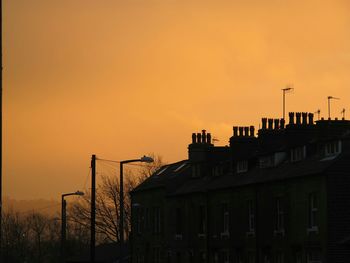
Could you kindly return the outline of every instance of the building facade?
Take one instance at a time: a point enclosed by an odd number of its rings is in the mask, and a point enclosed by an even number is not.
[[[350,120],[321,120],[314,122],[312,113],[289,113],[289,124],[285,124],[284,120],[263,118],[261,128],[255,136],[254,127],[234,127],[229,146],[221,147],[214,146],[211,141],[211,135],[205,131],[192,135],[192,142],[188,148],[188,159],[162,167],[132,192],[132,206],[133,211],[131,247],[132,251],[132,262],[139,263],[145,262],[164,263],[180,262],[247,263],[283,263],[288,262],[303,263],[350,262]]]

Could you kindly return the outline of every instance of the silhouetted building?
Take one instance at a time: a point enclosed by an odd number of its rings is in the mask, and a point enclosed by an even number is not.
[[[312,113],[289,113],[289,124],[286,125],[283,119],[262,119],[262,127],[255,136],[253,127],[234,127],[229,147],[216,147],[211,142],[211,135],[204,132],[192,135],[192,143],[188,146],[189,156],[186,160],[164,166],[132,191],[132,263],[149,262],[189,262],[279,263],[290,262],[301,263],[350,262],[350,120],[318,120],[315,124]]]

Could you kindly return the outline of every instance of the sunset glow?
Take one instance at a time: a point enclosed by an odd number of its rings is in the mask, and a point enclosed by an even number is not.
[[[69,1],[25,0],[8,0],[3,2],[3,77],[3,128],[3,169],[4,195],[19,199],[42,198],[58,198],[62,192],[81,189],[89,172],[91,154],[114,160],[133,159],[149,153],[161,155],[167,163],[187,158],[186,146],[191,142],[191,133],[206,129],[218,140],[217,144],[226,145],[232,133],[232,125],[255,125],[258,130],[261,117],[282,117],[282,88],[293,84],[294,92],[287,95],[287,111],[321,112],[321,116],[327,117],[327,95],[341,98],[332,102],[332,116],[340,118],[342,109],[346,108],[346,116],[350,116],[350,2],[338,0],[326,1],[203,1],[157,0],[104,1],[82,0]]]

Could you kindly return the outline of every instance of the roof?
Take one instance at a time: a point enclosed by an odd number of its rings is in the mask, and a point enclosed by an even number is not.
[[[316,157],[307,159],[297,162],[286,161],[277,166],[269,168],[263,168],[255,167],[247,172],[236,174],[231,172],[218,176],[208,176],[196,178],[191,177],[191,168],[187,159],[179,162],[161,167],[157,172],[137,187],[134,191],[135,192],[159,188],[166,190],[166,194],[171,196],[178,195],[182,195],[194,193],[203,193],[208,191],[212,191],[248,185],[264,183],[274,181],[279,181],[308,176],[325,174],[330,169],[336,169],[335,163],[349,166],[347,154],[341,154],[333,158]]]
[[[178,162],[162,166],[151,176],[135,188],[132,192],[132,194],[137,192],[149,190],[153,189],[166,187],[168,192],[172,190],[172,189],[176,189],[185,179],[191,176],[190,171],[191,171],[190,166],[188,160],[183,160]]]
[[[350,171],[349,155],[350,137],[350,121],[334,121],[319,121],[314,125],[288,125],[286,129],[279,129],[275,130],[269,129],[259,131],[259,137],[239,136],[230,137],[230,147],[216,147],[212,145],[190,144],[189,149],[190,160],[186,160],[163,166],[149,178],[134,189],[133,193],[155,189],[163,189],[166,195],[183,195],[193,193],[200,193],[222,189],[269,182],[274,181],[288,180],[294,178],[325,174],[328,169]],[[249,160],[250,169],[243,173],[236,173],[232,170],[224,172],[219,176],[214,176],[212,172],[217,167],[241,161],[242,160]],[[342,154],[325,158],[321,148],[328,141],[333,141],[343,139],[344,147]],[[304,145],[310,146],[311,155],[305,159],[297,162],[291,162],[288,157],[288,150]],[[274,167],[264,168],[259,167],[259,157],[270,156],[279,152],[286,153],[283,161]],[[192,165],[195,169],[197,164],[201,165],[201,177],[192,178]]]

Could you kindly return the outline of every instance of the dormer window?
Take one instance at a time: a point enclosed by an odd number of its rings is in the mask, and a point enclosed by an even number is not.
[[[306,146],[302,146],[298,147],[291,149],[291,162],[295,162],[300,161],[304,159],[305,159],[306,155]]]
[[[327,142],[325,145],[325,155],[328,156],[336,155],[340,153],[341,151],[341,141],[330,141],[332,142]]]
[[[238,161],[236,165],[236,167],[237,169],[236,168],[237,173],[243,173],[248,171],[248,161],[246,160],[240,160],[242,161]]]

